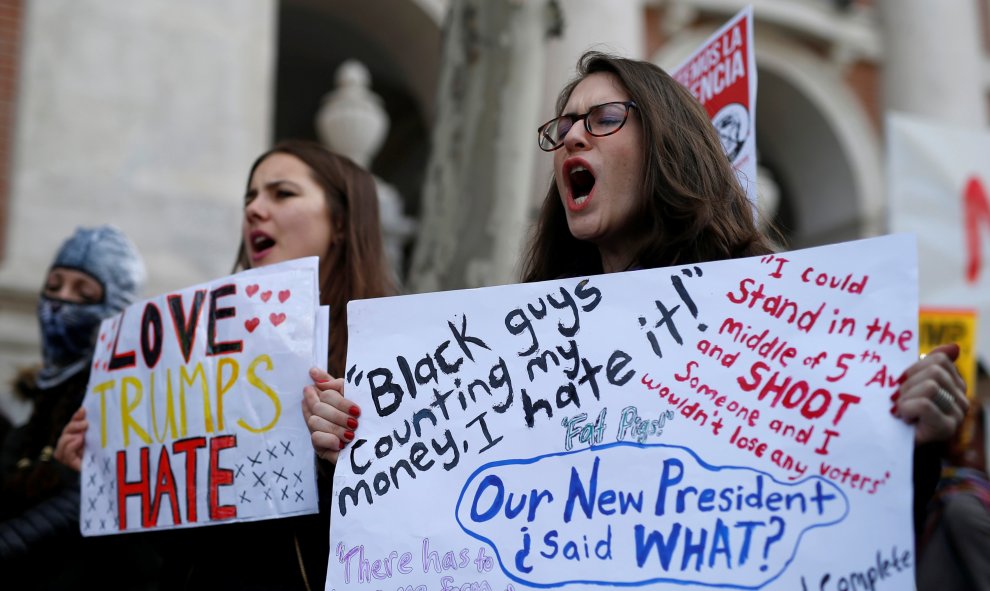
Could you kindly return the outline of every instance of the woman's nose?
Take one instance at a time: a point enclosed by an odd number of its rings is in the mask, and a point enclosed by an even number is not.
[[[246,219],[251,220],[262,219],[268,215],[268,207],[263,196],[259,195],[246,204],[244,211]]]
[[[563,143],[566,149],[570,150],[579,149],[585,149],[588,145],[588,134],[583,120],[574,123],[564,136]]]

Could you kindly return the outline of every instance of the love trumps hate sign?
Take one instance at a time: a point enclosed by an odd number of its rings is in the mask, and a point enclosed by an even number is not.
[[[315,513],[318,509],[315,476],[315,459],[307,429],[298,408],[310,367],[327,365],[328,309],[319,307],[316,256],[250,270],[134,304],[101,325],[84,407],[89,421],[83,461],[80,529],[84,535],[103,535],[128,531],[198,526]]]
[[[899,374],[917,359],[917,276],[914,238],[897,235],[761,257],[509,286],[351,302],[346,395],[365,409],[355,441],[343,451],[336,468],[327,590],[507,590],[604,586],[700,589],[818,589],[820,581],[870,581],[871,588],[904,589],[913,585],[911,506],[912,429],[888,413]]]

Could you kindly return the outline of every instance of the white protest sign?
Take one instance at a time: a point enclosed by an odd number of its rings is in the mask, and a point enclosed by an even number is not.
[[[706,109],[719,136],[725,151],[737,172],[738,178],[754,207],[757,201],[756,112],[757,73],[752,28],[752,6],[747,6],[708,39],[679,66],[672,71],[672,76],[692,92]]]
[[[314,513],[318,510],[315,476],[315,457],[299,407],[303,388],[310,383],[309,367],[326,365],[327,309],[319,307],[316,256],[247,271],[134,304],[101,325],[88,390],[83,403],[89,420],[82,471],[81,532],[85,535],[102,535],[137,530],[200,526]]]
[[[978,311],[980,318],[990,318],[990,245],[990,150],[990,132],[948,126],[901,114],[889,114],[887,120],[888,140],[888,174],[890,226],[893,231],[915,233],[918,241],[921,304],[938,308],[972,308]],[[990,365],[990,348],[980,344],[990,343],[990,322],[978,320],[978,335],[975,348],[984,364]]]
[[[762,257],[528,284],[351,302],[346,395],[364,409],[355,441],[343,451],[336,468],[327,590],[588,588],[592,585],[677,588],[816,589],[826,578],[839,588],[848,576],[882,577],[892,590],[913,586],[913,538],[911,520],[912,430],[889,413],[897,378],[917,357],[917,279],[913,237],[898,235]]]

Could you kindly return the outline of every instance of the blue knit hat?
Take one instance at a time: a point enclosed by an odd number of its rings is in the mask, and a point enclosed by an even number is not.
[[[111,225],[103,225],[93,228],[77,228],[73,235],[65,241],[59,250],[50,268],[63,267],[82,271],[92,276],[103,285],[108,316],[121,311],[135,300],[143,287],[146,276],[145,268],[137,249],[122,231]]]

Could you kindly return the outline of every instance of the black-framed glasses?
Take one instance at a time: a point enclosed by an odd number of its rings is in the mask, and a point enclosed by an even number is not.
[[[557,117],[540,126],[538,130],[538,140],[540,148],[545,151],[554,151],[563,145],[563,140],[575,123],[583,119],[586,131],[591,135],[597,137],[607,136],[615,133],[621,129],[627,120],[630,108],[638,107],[634,101],[616,101],[593,106],[586,113],[579,115],[570,114]]]

